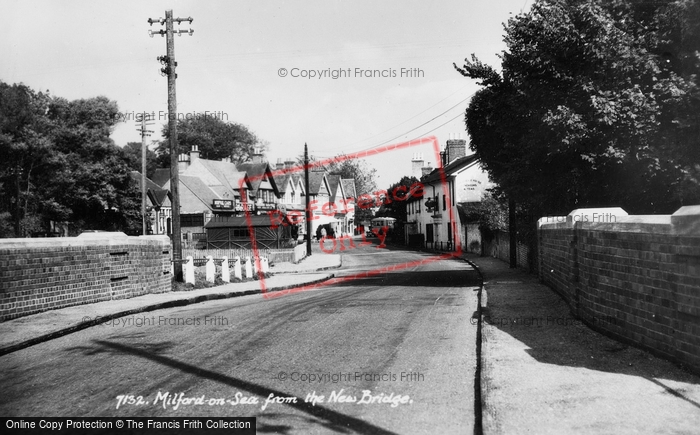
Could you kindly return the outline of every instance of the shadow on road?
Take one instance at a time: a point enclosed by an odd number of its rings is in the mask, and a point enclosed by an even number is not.
[[[102,340],[93,341],[99,348],[76,348],[88,354],[92,354],[104,352],[137,356],[174,369],[193,376],[214,381],[258,396],[264,401],[271,393],[278,397],[291,397],[292,395],[278,390],[272,389],[250,382],[224,375],[211,370],[203,369],[172,358],[156,354],[160,349],[168,347],[166,343],[151,349],[140,349],[128,345]],[[349,433],[353,432],[391,435],[395,433],[364,421],[321,406],[305,402],[302,398],[298,398],[297,403],[288,403],[287,405],[305,413],[314,418],[305,419],[307,423],[317,424],[338,433]],[[284,424],[266,424],[258,415],[258,433],[288,433],[294,428]],[[282,415],[270,413],[270,417],[279,417]]]

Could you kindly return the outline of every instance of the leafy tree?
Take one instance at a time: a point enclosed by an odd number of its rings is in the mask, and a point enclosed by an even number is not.
[[[381,196],[388,197],[388,200],[384,200],[383,203],[375,215],[378,217],[392,217],[397,219],[397,222],[403,222],[406,218],[406,196],[410,190],[411,186],[420,181],[416,177],[410,176],[403,176],[399,182],[392,184],[386,191],[386,195],[382,192]],[[402,200],[396,200],[393,195],[395,191]],[[405,187],[407,189],[402,189],[401,187]]]
[[[390,232],[391,239],[397,238],[403,241],[404,230],[406,222],[407,210],[407,204],[406,200],[412,186],[419,181],[416,177],[410,176],[403,176],[400,181],[389,186],[385,193],[381,191],[380,196],[385,198],[380,208],[376,213],[376,217],[391,217],[396,219],[394,227]]]
[[[263,148],[267,143],[261,143],[259,139],[243,125],[226,122],[215,116],[206,116],[205,115],[182,119],[178,119],[177,124],[178,148],[180,153],[188,153],[194,145],[198,146],[202,158],[216,160],[230,157],[233,163],[242,163],[248,161],[256,148]],[[170,167],[169,134],[168,124],[163,126],[162,133],[165,139],[161,141],[156,151],[160,167]]]
[[[139,142],[128,142],[122,149],[123,155],[126,162],[130,169],[135,171],[142,172],[142,144]],[[146,153],[146,160],[147,164],[146,169],[146,173],[147,177],[151,178],[158,167],[157,156],[155,152],[147,148]]]
[[[129,232],[140,223],[138,194],[132,183],[120,148],[116,147],[109,137],[117,117],[117,104],[103,97],[70,101],[35,92],[23,85],[8,85],[0,82],[0,149],[8,163],[0,169],[0,178],[3,200],[0,204],[0,230],[4,231],[3,236],[27,236],[37,232],[48,231],[48,221],[69,222],[73,235],[85,229],[119,230]],[[8,220],[13,220],[14,234],[7,234]]]
[[[42,175],[51,164],[51,143],[48,136],[49,125],[44,116],[51,98],[48,94],[38,93],[21,84],[9,85],[0,81],[0,152],[3,156],[3,164],[0,168],[0,228],[0,237],[20,236],[38,230],[37,220],[33,217],[36,210],[37,185],[34,180]]]
[[[354,179],[357,198],[365,193],[373,196],[377,188],[376,183],[376,168],[370,168],[364,160],[352,159],[346,159],[339,162],[335,161],[331,162],[327,167],[328,174],[339,175],[344,179]],[[364,209],[359,207],[355,207],[355,222],[358,224],[363,221],[373,218],[372,210],[368,208]]]
[[[670,213],[680,205],[700,201],[700,150],[696,141],[700,135],[699,60],[696,54],[700,43],[700,7],[697,1],[634,2],[629,0],[538,0],[530,11],[510,19],[505,27],[507,49],[502,55],[502,73],[473,57],[461,67],[454,66],[464,76],[480,80],[483,87],[470,102],[465,118],[473,149],[500,189],[525,207],[525,215],[564,214],[579,206],[621,206],[631,213]]]

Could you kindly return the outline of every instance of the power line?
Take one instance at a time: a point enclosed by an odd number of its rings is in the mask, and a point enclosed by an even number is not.
[[[350,147],[352,146],[369,140],[382,135],[404,124],[426,112],[449,98],[464,89],[470,85],[465,85],[441,100],[409,118],[381,132],[374,135],[349,144],[343,145],[344,148]],[[472,97],[471,96],[466,98]]]
[[[359,150],[356,152],[364,151],[384,145],[392,142],[422,127],[440,117],[444,115],[458,106],[462,104],[471,98],[475,93],[472,93],[467,97],[459,102],[438,115],[425,122],[420,125],[397,136],[393,138],[378,144],[369,147],[364,149]],[[441,127],[457,118],[461,113],[437,128],[436,129]],[[423,136],[428,133],[425,133],[419,137]],[[434,129],[430,131],[434,131]]]

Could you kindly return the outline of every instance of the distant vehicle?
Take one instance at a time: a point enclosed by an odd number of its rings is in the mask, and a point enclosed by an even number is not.
[[[383,227],[388,227],[389,230],[393,229],[395,225],[396,219],[391,217],[379,217],[377,218],[373,218],[370,222],[370,226],[367,230],[367,236],[373,237],[376,236],[374,230],[381,233]]]

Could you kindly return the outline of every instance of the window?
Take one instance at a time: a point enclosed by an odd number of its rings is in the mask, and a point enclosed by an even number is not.
[[[444,194],[442,198],[443,211],[446,210],[446,198]]]
[[[181,227],[200,227],[204,225],[204,218],[203,214],[199,213],[192,214],[180,214]]]
[[[249,236],[249,232],[248,228],[232,228],[231,231],[231,236],[237,238],[248,238]]]

